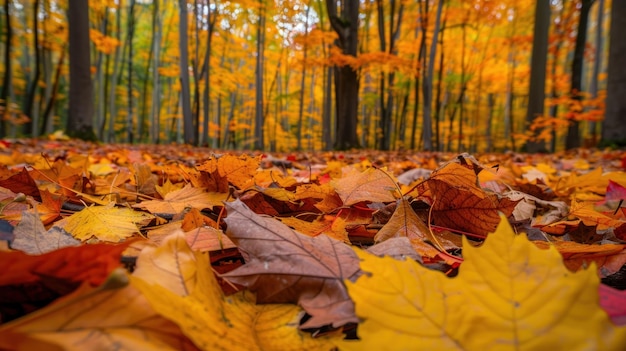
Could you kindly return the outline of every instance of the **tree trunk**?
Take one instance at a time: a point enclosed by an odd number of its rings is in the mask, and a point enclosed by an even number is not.
[[[128,19],[127,23],[128,39],[127,37],[129,52],[128,50],[127,67],[128,71],[127,92],[127,105],[126,128],[127,126],[126,135],[126,143],[133,143],[134,134],[133,131],[134,106],[133,101],[134,101],[133,92],[133,55],[134,23],[134,11],[136,0],[130,0]]]
[[[111,80],[109,88],[109,96],[108,100],[109,104],[109,115],[108,126],[107,141],[111,143],[115,141],[115,121],[117,114],[117,86],[118,86],[121,73],[120,72],[121,61],[123,56],[123,52],[122,48],[118,47],[115,50],[115,56],[113,66],[113,71],[111,76]],[[121,14],[119,10],[116,13],[116,37],[119,41],[121,38]],[[123,6],[122,2],[119,3],[119,9]]]
[[[150,134],[150,142],[154,144],[158,144],[160,140],[160,80],[159,73],[162,26],[159,0],[154,0],[153,3],[154,8],[153,21],[153,30],[154,32],[152,41],[153,47],[152,51],[154,56],[152,58],[153,62],[152,80],[153,82],[151,104],[151,119],[149,136]]]
[[[23,112],[29,117],[29,121],[23,125],[23,132],[27,135],[31,135],[36,136],[37,131],[36,129],[38,118],[34,112],[35,98],[36,91],[39,85],[41,58],[41,50],[39,40],[39,20],[38,16],[39,12],[39,0],[35,0],[33,3],[33,43],[35,60],[34,67],[34,74],[28,85],[26,100],[25,102]]]
[[[548,0],[539,0],[536,5],[535,14],[535,20],[533,42],[531,61],[531,72],[529,88],[529,98],[526,119],[528,126],[539,116],[543,115],[544,111],[545,88],[545,84],[548,44],[548,37],[550,22],[550,4]],[[543,141],[535,140],[526,143],[526,151],[531,152],[538,152],[547,150]]]
[[[264,135],[263,131],[264,121],[264,101],[263,96],[264,56],[264,47],[266,11],[264,0],[260,0],[259,17],[259,21],[257,25],[257,52],[256,63],[255,110],[254,139],[254,149],[259,150],[264,150]]]
[[[579,102],[583,99],[581,94],[584,56],[584,51],[586,42],[588,21],[589,13],[592,5],[595,0],[582,0],[582,4],[579,15],[579,20],[573,59],[572,62],[571,85],[570,93],[572,98],[575,102]],[[576,117],[577,113],[571,110],[569,112],[570,121],[566,141],[566,149],[571,149],[579,147],[581,143],[580,140],[579,121]],[[578,110],[578,106],[571,107]],[[579,103],[575,103],[571,105],[577,105]]]
[[[335,149],[343,150],[360,147],[357,135],[358,113],[358,104],[359,82],[357,73],[351,66],[346,65],[335,68],[335,88],[336,114],[336,139],[334,145]],[[338,15],[338,2],[334,1],[326,1],[327,10],[333,30],[338,34],[337,44],[342,50],[343,54],[356,57],[358,48],[359,0],[341,0],[341,15]]]
[[[305,85],[307,61],[308,47],[308,43],[305,38],[305,41],[303,48],[302,71],[300,86],[299,113],[298,117],[297,132],[297,150],[300,151],[302,150],[302,134],[303,124],[304,116],[303,118],[304,107]],[[305,14],[305,29],[304,35],[306,39],[309,29],[309,18],[310,6],[307,6]]]
[[[593,69],[590,85],[590,93],[592,98],[596,99],[598,95],[598,83],[602,60],[603,48],[603,30],[604,16],[605,0],[599,0],[597,8],[595,39],[595,51]],[[589,131],[591,135],[591,139],[590,144],[595,146],[598,140],[596,122],[591,120],[589,123]]]
[[[444,0],[438,2],[435,22],[435,26],[432,37],[428,63],[428,69],[423,81],[423,128],[422,134],[423,144],[423,149],[430,152],[433,148],[432,140],[433,138],[432,125],[432,87],[437,43],[437,39],[440,27],[443,4]]]
[[[607,92],[606,105],[606,114],[602,129],[602,144],[626,147],[626,97],[626,65],[623,64],[623,58],[626,57],[626,42],[621,36],[626,30],[626,1],[612,0],[611,15],[609,53]]]
[[[187,0],[179,0],[180,13],[179,26],[179,44],[180,56],[179,60],[181,88],[181,101],[183,117],[183,139],[186,144],[196,145],[193,119],[190,102],[190,80],[188,66],[189,61],[188,50],[188,21]]]
[[[70,79],[69,100],[69,107],[66,131],[68,136],[85,140],[96,141],[96,136],[93,130],[93,114],[94,110],[93,95],[93,88],[91,76],[89,26],[89,7],[88,2],[81,0],[70,0],[68,8],[69,36]]]
[[[0,96],[0,101],[3,105],[3,110],[0,117],[0,137],[6,137],[6,120],[10,113],[11,102],[10,99],[11,94],[10,91],[12,87],[12,69],[11,65],[12,31],[10,11],[10,0],[5,0],[4,5],[6,32],[4,58],[4,66],[5,72],[3,80],[3,87]]]

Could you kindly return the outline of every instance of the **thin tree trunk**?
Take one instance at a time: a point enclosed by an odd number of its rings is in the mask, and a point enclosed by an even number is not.
[[[31,135],[36,136],[36,128],[39,117],[34,114],[35,96],[41,73],[40,66],[41,68],[41,50],[39,40],[39,20],[38,16],[39,12],[39,0],[33,0],[33,43],[35,60],[34,67],[34,73],[32,78],[29,82],[27,89],[27,95],[23,110],[25,114],[29,117],[29,121],[23,125],[23,132],[27,135]]]
[[[297,150],[300,151],[302,150],[302,140],[303,119],[304,100],[305,88],[306,70],[307,64],[308,44],[307,40],[309,28],[309,18],[310,6],[307,6],[305,14],[306,17],[305,22],[305,30],[304,34],[305,38],[305,42],[303,48],[302,71],[301,81],[300,88],[300,93],[299,110],[297,130]]]
[[[126,50],[126,46],[124,46],[123,50],[118,47],[116,48],[112,74],[109,89],[109,121],[107,139],[110,143],[115,141],[115,121],[117,114],[117,89],[121,74],[121,63],[124,52],[122,51]],[[116,12],[116,36],[119,42],[121,38],[121,12],[119,11],[123,6],[123,2],[120,1],[118,9]]]
[[[423,107],[423,131],[422,135],[423,141],[423,146],[424,150],[430,151],[433,149],[432,138],[432,119],[431,115],[432,111],[432,85],[434,70],[434,64],[436,55],[437,39],[439,31],[444,0],[438,1],[435,23],[435,27],[433,33],[429,55],[428,70],[424,80],[423,81],[423,96],[424,100]]]
[[[4,66],[5,72],[3,80],[3,85],[2,92],[0,95],[0,103],[4,104],[1,118],[0,119],[0,137],[6,137],[6,122],[11,112],[11,100],[10,100],[12,85],[12,72],[11,57],[13,33],[11,23],[10,0],[5,0],[4,4],[4,8],[6,31],[5,43],[4,62]]]
[[[126,135],[126,142],[131,144],[134,142],[133,125],[134,113],[133,106],[134,108],[133,100],[134,102],[133,91],[133,57],[134,53],[133,49],[134,29],[135,26],[134,21],[134,11],[136,0],[130,0],[127,28],[128,32],[128,48],[129,48],[127,60],[128,77],[127,86],[127,111],[126,128],[127,126]]]
[[[597,98],[598,94],[598,83],[602,60],[603,52],[603,30],[604,16],[605,0],[599,0],[598,2],[596,20],[595,43],[595,57],[593,67],[593,72],[590,84],[590,93],[592,98]],[[597,145],[598,139],[597,130],[595,121],[589,121],[589,129],[591,136],[591,145]]]
[[[259,150],[264,150],[264,135],[263,131],[264,121],[264,101],[263,97],[264,55],[265,21],[266,11],[264,0],[260,0],[259,16],[259,20],[257,24],[257,47],[256,70],[256,85],[255,89],[256,93],[255,104],[254,142],[254,149]]]
[[[188,38],[188,21],[187,0],[179,0],[180,13],[179,26],[179,46],[180,56],[179,60],[181,88],[181,101],[183,117],[183,136],[184,142],[190,145],[196,145],[193,119],[190,102],[190,80],[188,68],[189,57],[188,52],[188,46],[187,42]]]
[[[569,112],[570,118],[570,122],[566,139],[566,148],[567,150],[579,147],[581,144],[580,129],[579,127],[580,123],[577,117],[577,113],[571,109],[578,110],[578,105],[582,99],[582,81],[584,57],[584,51],[586,42],[588,22],[589,13],[592,5],[595,0],[582,0],[582,5],[580,9],[579,18],[574,55],[572,62],[571,87],[570,91],[571,99],[574,101]]]
[[[550,4],[548,0],[539,0],[536,5],[535,14],[535,20],[531,62],[531,69],[529,89],[529,98],[526,119],[527,124],[531,125],[536,118],[544,114],[545,85],[546,67],[549,29],[550,23]],[[526,142],[526,151],[531,152],[536,152],[545,151],[545,142],[538,140]]]
[[[158,144],[160,140],[160,79],[159,75],[160,55],[162,28],[160,8],[159,0],[153,0],[154,11],[153,16],[153,30],[154,32],[152,40],[153,49],[152,50],[153,55],[152,58],[153,62],[152,81],[153,82],[151,104],[151,109],[150,138],[150,142],[154,144]]]

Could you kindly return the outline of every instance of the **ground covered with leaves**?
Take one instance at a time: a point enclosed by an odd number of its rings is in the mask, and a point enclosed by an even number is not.
[[[397,152],[306,153],[292,154],[229,153],[182,146],[95,145],[76,141],[12,140],[0,144],[0,350],[83,350],[92,349],[167,350],[424,350],[547,350],[622,350],[626,342],[626,205],[626,152],[581,150],[567,154],[548,155],[500,154],[483,155]]]

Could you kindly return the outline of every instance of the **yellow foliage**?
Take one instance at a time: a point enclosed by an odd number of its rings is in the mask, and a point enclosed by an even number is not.
[[[189,293],[164,289],[158,276],[148,275],[144,278],[133,277],[132,284],[139,288],[155,310],[164,317],[175,322],[194,343],[198,347],[204,350],[223,350],[228,351],[245,350],[331,350],[333,346],[329,338],[313,338],[297,329],[301,313],[300,308],[294,305],[256,305],[254,295],[248,292],[242,292],[225,297],[210,267],[210,263],[207,255],[192,252],[188,247],[174,246],[169,245],[162,248],[158,255],[191,255],[195,257],[195,261],[185,260],[183,266],[193,265],[196,272],[194,279],[187,278],[183,280],[194,289]],[[180,281],[182,277],[175,274],[170,277]],[[182,234],[174,234],[182,237],[178,240],[185,240]],[[187,271],[189,267],[181,269]]]
[[[594,267],[573,274],[563,266],[562,258],[556,249],[541,250],[527,240],[526,235],[515,235],[506,218],[502,217],[497,230],[488,237],[482,247],[474,248],[464,237],[463,251],[465,260],[456,278],[448,278],[440,272],[427,269],[412,261],[401,261],[386,257],[382,259],[357,249],[363,271],[368,272],[354,283],[346,281],[350,295],[355,302],[357,315],[365,321],[358,327],[361,340],[342,341],[337,343],[341,350],[361,350],[366,348],[380,350],[414,349],[435,350],[575,350],[591,349],[602,350],[621,350],[626,343],[626,328],[612,325],[606,313],[598,306],[598,280]]]

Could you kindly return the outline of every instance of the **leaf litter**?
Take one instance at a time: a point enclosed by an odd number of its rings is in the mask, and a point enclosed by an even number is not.
[[[4,349],[62,349],[111,348],[113,344],[136,349],[222,349],[323,350],[423,348],[475,350],[489,348],[534,350],[571,345],[570,349],[620,349],[626,342],[622,292],[599,282],[618,281],[626,260],[626,218],[623,202],[626,175],[620,167],[623,154],[589,150],[557,155],[463,155],[360,152],[344,154],[313,154],[297,158],[278,155],[214,153],[185,146],[122,146],[40,140],[10,143],[0,151],[16,162],[0,166],[0,217],[4,250],[0,245],[0,260],[5,271],[0,282],[0,346]],[[591,167],[573,168],[581,158]]]

